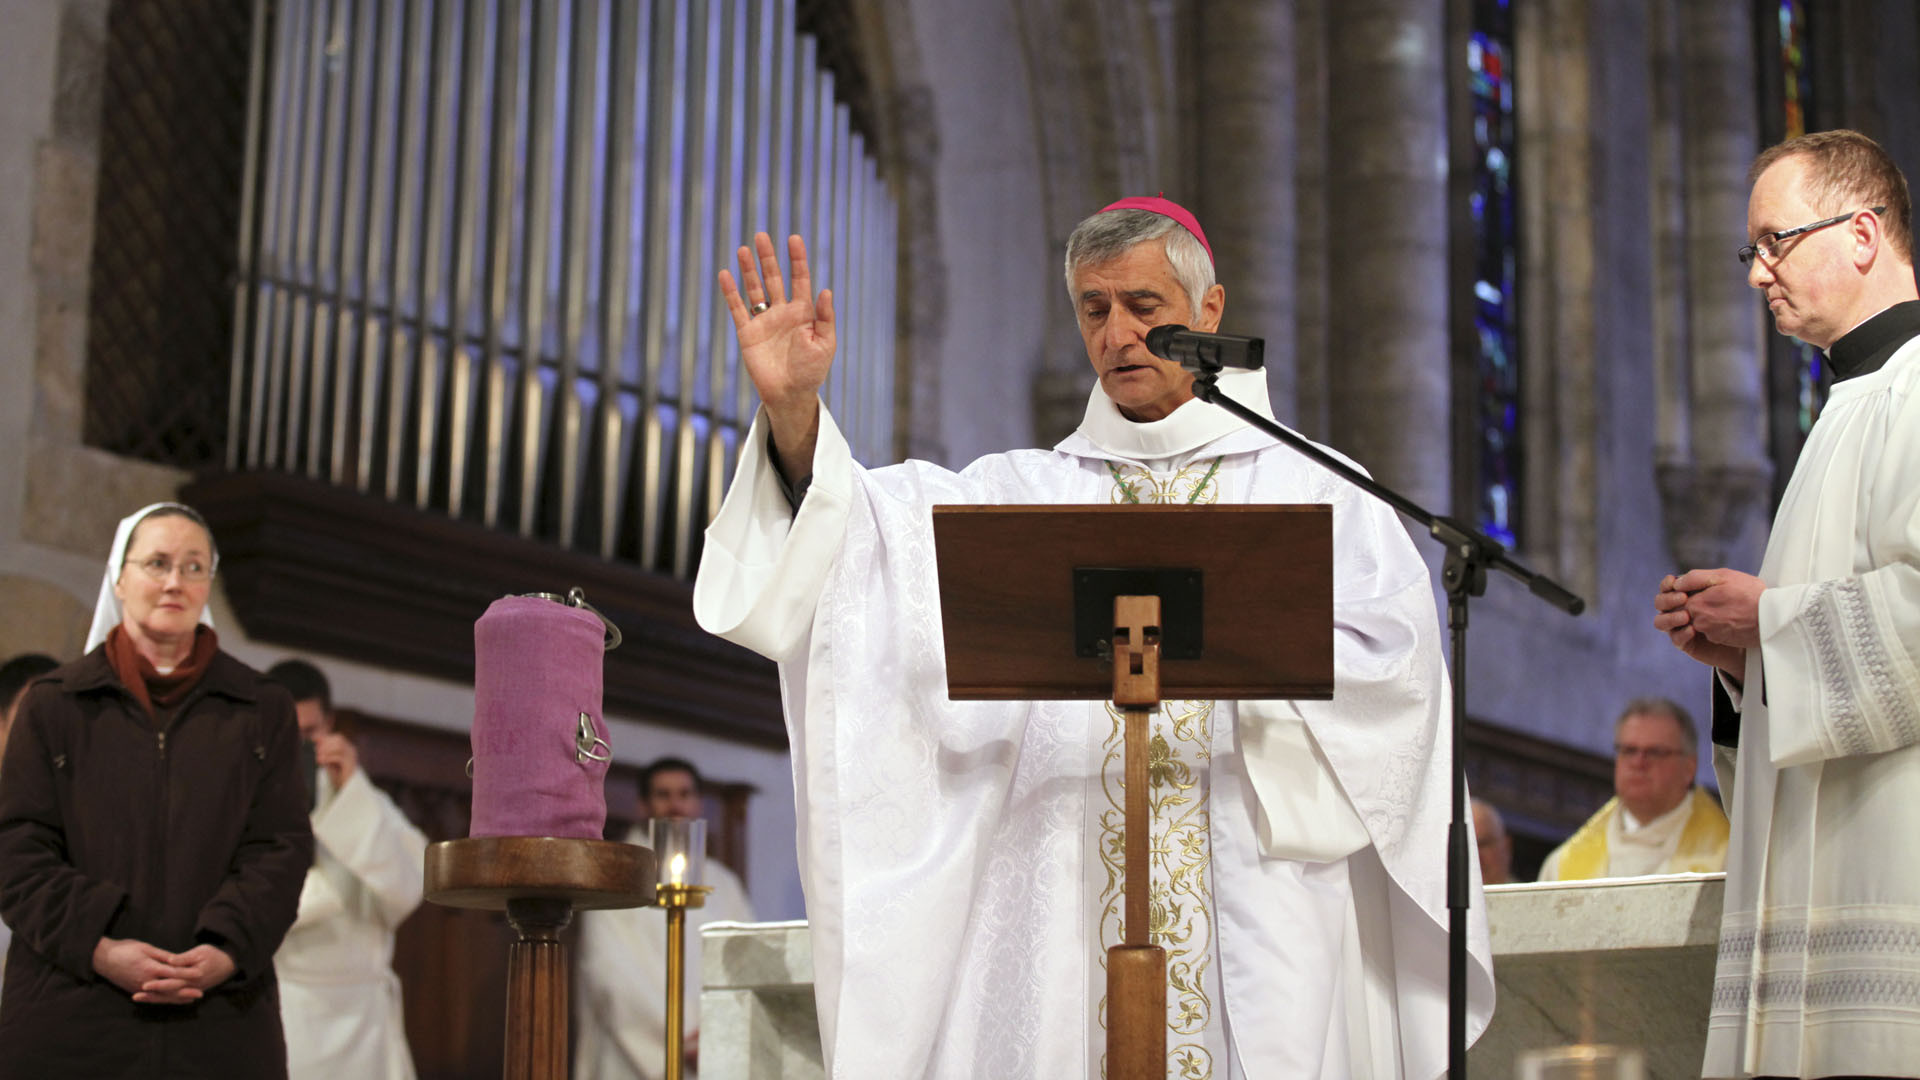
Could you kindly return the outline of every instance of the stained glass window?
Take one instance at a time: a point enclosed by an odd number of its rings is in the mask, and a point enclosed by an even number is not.
[[[1472,319],[1475,348],[1473,411],[1478,526],[1490,536],[1511,547],[1517,543],[1521,494],[1520,383],[1518,338],[1515,143],[1516,138],[1512,17],[1508,0],[1473,0],[1466,59],[1471,110],[1472,182],[1468,196],[1473,236]]]

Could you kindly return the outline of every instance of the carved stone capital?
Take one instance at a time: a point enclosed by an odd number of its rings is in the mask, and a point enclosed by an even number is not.
[[[1766,512],[1772,477],[1771,465],[1761,462],[1733,464],[1665,463],[1656,466],[1656,478],[1661,498],[1666,540],[1678,570],[1727,565],[1732,548],[1757,515]]]

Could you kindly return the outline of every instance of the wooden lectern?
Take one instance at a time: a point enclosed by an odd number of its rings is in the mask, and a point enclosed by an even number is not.
[[[1124,942],[1109,949],[1107,965],[1107,1077],[1111,1080],[1162,1080],[1166,1075],[1166,960],[1149,935],[1147,718],[1167,694],[1200,699],[1330,699],[1333,685],[1332,550],[1331,510],[1326,506],[1032,506],[936,506],[933,515],[950,699],[959,700],[1111,699],[1125,716]]]
[[[504,1080],[566,1080],[568,1045],[568,956],[558,937],[576,910],[638,907],[654,902],[656,868],[652,850],[637,845],[599,840],[543,837],[478,837],[434,843],[425,855],[425,899],[450,907],[504,911],[519,937],[509,948]]]

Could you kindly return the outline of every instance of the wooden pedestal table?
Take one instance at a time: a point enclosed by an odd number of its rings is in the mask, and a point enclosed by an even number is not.
[[[568,957],[558,936],[577,910],[628,908],[652,904],[655,894],[655,862],[652,850],[637,845],[597,840],[531,837],[482,837],[439,842],[428,847],[425,859],[425,899],[455,908],[504,911],[518,935],[509,952],[504,1080],[565,1080],[568,1072]]]
[[[1109,700],[1124,715],[1125,821],[1123,940],[1108,950],[1105,1075],[1113,1080],[1144,1080],[1167,1076],[1167,957],[1151,936],[1149,718],[1163,696],[1219,700],[1332,698],[1333,680],[1331,512],[1328,506],[1041,506],[935,506],[933,516],[949,694],[952,700]]]

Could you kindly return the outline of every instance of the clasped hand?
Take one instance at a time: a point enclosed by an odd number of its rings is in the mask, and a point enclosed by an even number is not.
[[[102,937],[93,952],[93,968],[100,975],[131,995],[134,1001],[147,1004],[185,1005],[199,1000],[209,991],[231,977],[236,969],[232,957],[215,945],[203,944],[177,955],[137,939],[113,939]]]
[[[1695,660],[1716,667],[1737,681],[1744,678],[1745,650],[1759,646],[1758,603],[1765,586],[1759,577],[1723,568],[1664,576],[1655,599],[1655,628],[1667,633],[1672,643]]]

